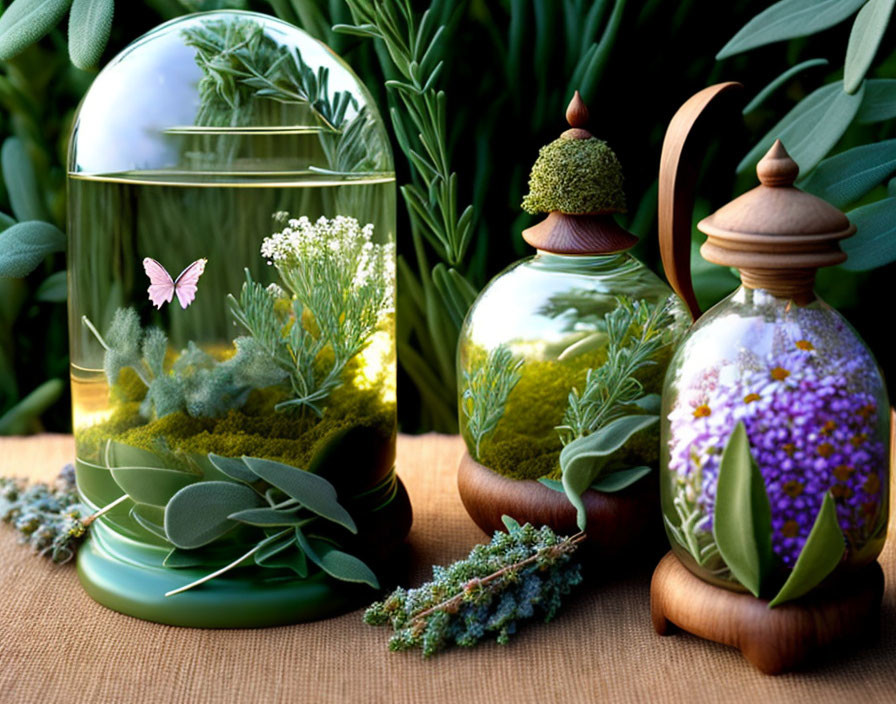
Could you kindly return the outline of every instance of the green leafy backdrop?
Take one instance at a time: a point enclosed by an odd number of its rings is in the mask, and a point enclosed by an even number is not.
[[[755,183],[754,164],[777,135],[803,167],[800,185],[846,210],[860,234],[845,244],[850,262],[820,274],[821,297],[842,310],[871,345],[887,372],[893,367],[881,318],[893,293],[886,284],[896,258],[896,121],[896,54],[891,19],[895,0],[782,0],[764,9],[756,2],[585,0],[312,0],[14,0],[0,16],[0,167],[0,434],[68,429],[64,262],[66,140],[76,106],[100,66],[133,39],[165,19],[197,10],[235,7],[271,13],[303,27],[342,54],[369,85],[391,123],[405,208],[399,223],[400,417],[405,431],[456,429],[454,354],[457,334],[468,304],[491,276],[528,251],[519,234],[533,219],[518,208],[537,149],[564,129],[563,112],[574,88],[581,90],[592,111],[592,131],[610,142],[624,164],[629,211],[623,223],[642,238],[636,253],[656,267],[656,174],[664,128],[677,107],[696,90],[719,80],[741,80],[751,99],[741,124],[731,124],[706,153],[696,215],[704,215]],[[738,285],[734,274],[694,259],[697,296],[708,306]]]

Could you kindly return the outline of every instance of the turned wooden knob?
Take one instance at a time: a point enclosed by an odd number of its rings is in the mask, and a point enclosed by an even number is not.
[[[785,186],[792,186],[800,172],[798,164],[792,159],[784,147],[780,139],[777,139],[771,148],[758,163],[756,169],[758,177],[762,185],[772,187]]]

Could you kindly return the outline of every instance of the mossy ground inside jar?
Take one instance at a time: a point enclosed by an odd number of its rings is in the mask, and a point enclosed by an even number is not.
[[[563,422],[569,403],[570,392],[574,389],[584,389],[588,370],[600,368],[606,361],[605,350],[566,360],[527,361],[520,369],[520,379],[509,395],[503,416],[492,433],[480,442],[478,461],[501,475],[516,479],[561,478],[559,455],[564,446],[558,428]],[[659,428],[634,437],[617,456],[619,463],[627,466],[655,465],[658,459]],[[657,354],[654,364],[636,375],[646,394],[658,394],[661,390],[665,368],[671,356],[671,350],[666,349]],[[642,412],[637,407],[630,407],[630,412]]]

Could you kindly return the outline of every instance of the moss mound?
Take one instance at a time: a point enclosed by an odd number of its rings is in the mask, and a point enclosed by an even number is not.
[[[626,212],[622,170],[617,157],[605,142],[596,138],[580,139],[562,137],[541,148],[530,175],[529,192],[522,201],[522,208],[531,214],[558,211],[569,214]]]

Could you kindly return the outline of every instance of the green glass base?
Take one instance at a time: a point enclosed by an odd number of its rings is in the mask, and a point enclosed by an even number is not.
[[[160,564],[167,552],[123,537],[97,522],[91,529],[91,534],[78,551],[77,570],[81,584],[92,598],[106,607],[131,616],[168,625],[210,628],[258,627],[284,625],[330,617],[367,603],[375,596],[369,588],[340,584],[320,572],[305,579],[281,574],[272,577],[269,569],[240,569],[188,591],[167,597],[165,593],[185,585],[207,574],[209,570],[164,568]]]

